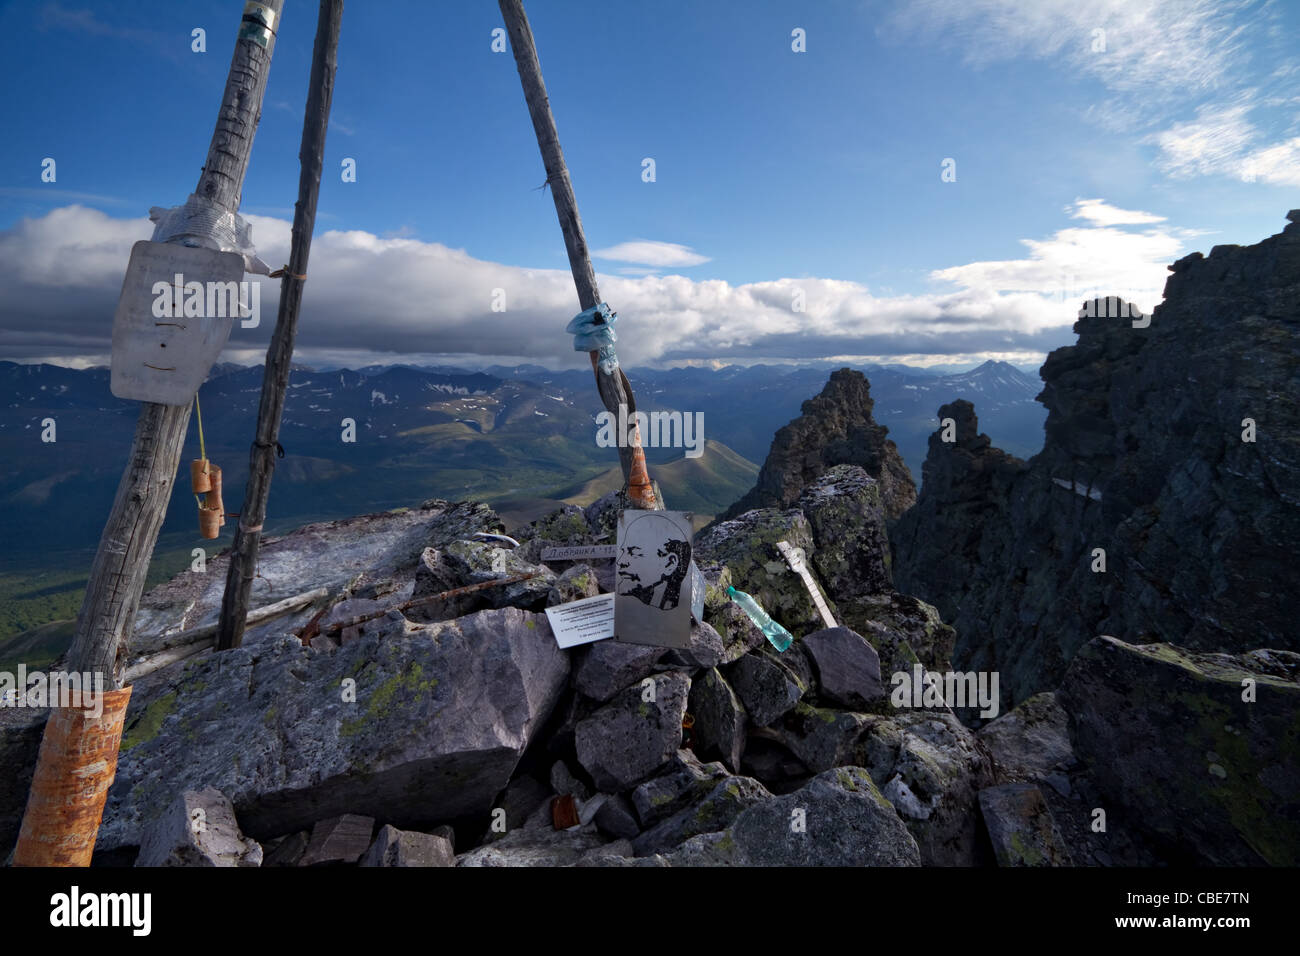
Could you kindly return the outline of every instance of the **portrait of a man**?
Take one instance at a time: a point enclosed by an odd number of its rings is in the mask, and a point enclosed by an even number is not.
[[[688,572],[691,553],[691,543],[679,538],[667,538],[657,545],[653,542],[643,545],[628,545],[622,553],[618,566],[617,593],[638,598],[643,604],[663,610],[676,608],[680,602],[682,585]],[[669,522],[660,522],[675,534],[676,530]]]
[[[690,516],[683,513],[663,511],[620,513],[616,566],[616,639],[622,642],[674,647],[689,646],[690,636],[692,548]]]

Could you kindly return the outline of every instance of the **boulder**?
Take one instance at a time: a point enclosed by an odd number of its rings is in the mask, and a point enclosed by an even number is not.
[[[815,670],[819,696],[834,705],[850,710],[864,710],[886,695],[881,681],[880,662],[876,650],[860,635],[846,627],[836,627],[821,630],[807,635],[801,640],[800,645],[811,661]]]
[[[879,482],[858,466],[841,465],[832,468],[803,489],[798,504],[811,527],[816,548],[810,563],[828,593],[834,594],[837,601],[892,591],[891,558]]]
[[[988,723],[979,730],[978,737],[991,754],[999,780],[1004,782],[1027,781],[1046,781],[1055,774],[1072,769],[1077,763],[1069,737],[1068,717],[1053,692],[1043,692],[1027,699],[1013,710]]]
[[[551,713],[568,677],[567,653],[557,648],[545,617],[509,607],[419,627],[397,622],[385,633],[370,633],[332,653],[320,653],[291,638],[203,657],[139,683],[128,711],[116,778],[110,791],[98,840],[101,850],[138,845],[146,824],[164,812],[174,792],[215,787],[230,797],[245,831],[258,840],[301,829],[330,814],[362,812],[408,828],[489,811],[529,743]]]
[[[1086,644],[1075,657],[1056,696],[1070,719],[1074,752],[1088,768],[1104,796],[1150,833],[1184,849],[1190,859],[1207,866],[1300,865],[1300,735],[1296,731],[1300,704],[1300,653],[1262,650],[1237,655],[1195,652],[1167,644],[1132,645],[1105,635]]]
[[[313,829],[309,844],[303,857],[299,862],[299,866],[309,866],[357,863],[370,847],[375,824],[374,817],[353,814],[343,815],[318,822]]]
[[[999,866],[1072,866],[1073,862],[1053,819],[1051,812],[1036,785],[1017,783],[991,787],[979,792],[979,804]]]
[[[715,756],[733,773],[738,773],[745,742],[746,711],[739,698],[726,680],[716,668],[709,668],[693,679],[690,692],[688,708],[694,720],[691,732],[696,752],[706,759]]]
[[[639,683],[629,687],[576,726],[575,739],[578,760],[602,792],[617,792],[630,789],[670,761],[677,752],[682,738],[682,718],[685,712],[690,683],[689,677],[680,672],[669,672],[653,676],[653,695],[647,694]]]
[[[702,764],[694,754],[687,750],[679,750],[666,767],[659,774],[635,788],[631,795],[631,800],[642,828],[649,827],[686,807],[694,804],[711,791],[718,781],[729,776],[720,763]]]
[[[757,803],[771,798],[771,794],[757,779],[741,776],[733,777],[725,774],[720,778],[710,779],[712,786],[701,794],[697,791],[693,802],[660,821],[631,841],[635,854],[642,857],[664,852],[680,845],[690,838],[699,834],[719,831],[732,824],[743,810]]]
[[[528,827],[511,831],[498,841],[477,848],[457,857],[457,867],[553,867],[574,865],[587,853],[604,847],[606,842],[593,823],[561,830],[546,826]]]
[[[921,862],[916,842],[891,805],[881,794],[865,769],[846,766],[821,773],[796,792],[759,801],[743,810],[732,825],[721,831],[692,837],[665,858],[673,865],[814,866],[916,866]]]
[[[773,654],[764,650],[747,654],[725,671],[725,676],[742,702],[751,720],[758,726],[768,726],[796,706],[807,689],[807,684],[800,680],[796,674]]]
[[[258,843],[245,837],[240,830],[231,803],[219,791],[209,788],[202,791],[187,791],[179,794],[162,815],[152,822],[144,833],[139,854],[135,862],[136,867],[255,867],[263,864],[263,849]]]
[[[815,554],[811,528],[801,511],[764,509],[743,513],[735,518],[711,526],[695,537],[696,559],[708,582],[707,566],[725,565],[729,570],[729,583],[752,596],[767,613],[796,636],[825,625],[800,577],[792,572],[776,546],[777,541],[786,541],[793,547],[803,548],[809,559]],[[705,619],[721,632],[718,622],[706,612]]]
[[[400,830],[390,825],[385,825],[358,864],[363,867],[454,867],[456,863],[453,844],[443,835]]]
[[[585,696],[597,701],[608,701],[621,691],[655,673],[666,652],[666,648],[627,644],[608,639],[593,643],[577,651],[572,681],[574,689]]]

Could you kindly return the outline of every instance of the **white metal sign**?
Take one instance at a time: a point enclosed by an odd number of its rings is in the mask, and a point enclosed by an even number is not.
[[[234,318],[248,315],[256,283],[244,283],[244,258],[240,254],[168,243],[138,241],[133,247],[114,318],[111,367],[111,391],[115,397],[169,405],[189,405],[228,340]]]

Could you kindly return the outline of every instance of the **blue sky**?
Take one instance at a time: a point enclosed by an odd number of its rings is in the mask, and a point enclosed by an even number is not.
[[[1168,261],[1219,243],[1251,243],[1280,230],[1300,191],[1300,71],[1294,54],[1300,3],[929,0],[907,3],[533,1],[528,7],[548,88],[604,296],[620,314],[621,355],[635,362],[776,361],[852,356],[927,363],[999,357],[1028,362],[1074,338],[1069,328],[1084,293],[1125,293],[1147,311],[1158,302]],[[492,30],[502,24],[495,2],[352,3],[346,6],[315,244],[299,339],[302,358],[358,363],[426,358],[580,364],[561,328],[578,308],[544,174],[511,55],[491,52]],[[0,65],[5,85],[0,162],[0,277],[6,283],[0,358],[102,363],[130,242],[149,237],[148,207],[180,204],[197,182],[221,94],[242,2],[177,2],[153,6],[66,1],[6,4],[0,12]],[[286,257],[317,4],[287,0],[242,205],[263,257],[278,266]],[[260,361],[271,322],[233,334],[227,358]],[[57,182],[41,182],[43,158],[57,160]],[[488,307],[495,288],[508,291],[507,313]],[[356,159],[357,182],[341,182],[340,162]],[[206,29],[206,53],[191,52],[193,28]],[[793,29],[806,31],[806,52],[792,51]],[[655,182],[642,181],[644,158],[655,159]],[[947,158],[955,161],[955,182],[940,177]],[[796,290],[806,297],[806,312],[791,311]],[[262,302],[273,316],[274,282]]]

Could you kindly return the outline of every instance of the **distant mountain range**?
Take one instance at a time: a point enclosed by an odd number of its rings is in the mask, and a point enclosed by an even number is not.
[[[596,445],[598,400],[589,370],[552,371],[539,366],[472,369],[397,365],[323,371],[298,366],[293,370],[280,437],[287,456],[277,462],[268,511],[268,532],[282,533],[306,522],[409,506],[431,497],[488,500],[508,520],[525,521],[565,501],[585,501],[619,483],[614,451]],[[87,571],[130,449],[139,406],[111,397],[108,370],[0,363],[0,451],[6,464],[0,482],[0,637],[54,619],[38,611],[53,586],[68,605]],[[798,415],[801,404],[825,386],[829,366],[730,366],[722,368],[630,369],[639,410],[703,412],[707,445],[700,458],[683,458],[681,449],[648,448],[647,459],[671,506],[705,515],[717,514],[751,487],[777,429]],[[985,429],[1000,446],[1023,457],[1041,447],[1044,410],[1034,400],[1040,385],[1008,363],[990,362],[968,372],[946,375],[900,366],[866,366],[878,422],[885,424],[917,481],[938,406],[960,397],[976,403]],[[224,363],[214,369],[200,392],[207,457],[223,467],[227,510],[240,508],[263,371]],[[230,544],[234,522],[228,522],[220,539],[205,543],[197,534],[196,507],[188,490],[188,459],[200,457],[194,419],[157,554],[177,561],[200,545],[211,555]],[[14,600],[36,610],[11,620],[4,611]],[[52,568],[65,575],[57,585],[30,574]],[[343,442],[343,419],[355,420],[356,442]],[[55,420],[55,442],[41,441],[46,418]],[[32,584],[7,589],[4,576],[15,574]]]

